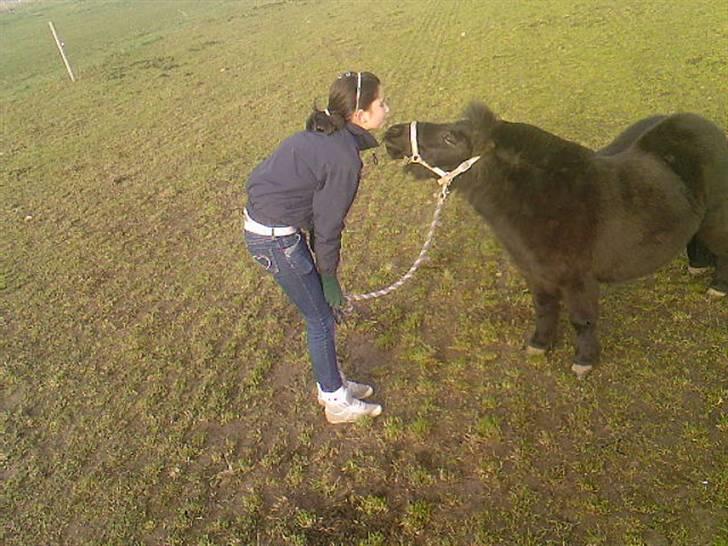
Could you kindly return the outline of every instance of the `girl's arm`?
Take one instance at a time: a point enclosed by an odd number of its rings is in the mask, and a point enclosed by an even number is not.
[[[335,276],[339,261],[341,242],[341,236],[344,226],[344,220],[357,193],[361,168],[360,160],[357,165],[353,163],[345,164],[336,163],[327,167],[325,182],[314,194],[313,203],[314,251],[319,272],[323,275]]]

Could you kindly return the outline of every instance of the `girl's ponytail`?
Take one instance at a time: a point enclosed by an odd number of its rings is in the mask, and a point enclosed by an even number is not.
[[[346,118],[341,114],[337,112],[331,111],[327,108],[323,110],[319,110],[314,102],[312,112],[306,122],[305,130],[317,132],[322,132],[328,135],[342,128],[346,125]]]

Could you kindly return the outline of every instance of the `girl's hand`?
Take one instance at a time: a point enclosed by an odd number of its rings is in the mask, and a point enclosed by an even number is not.
[[[332,275],[322,274],[321,278],[324,295],[327,302],[332,308],[342,307],[344,298],[340,284],[336,276]]]

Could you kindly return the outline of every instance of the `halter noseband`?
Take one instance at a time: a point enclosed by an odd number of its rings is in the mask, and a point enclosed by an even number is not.
[[[480,156],[475,156],[462,162],[452,171],[446,171],[438,167],[429,164],[420,156],[417,141],[417,121],[410,122],[410,139],[412,155],[408,158],[405,158],[407,163],[418,163],[438,175],[438,183],[442,189],[440,196],[441,200],[445,198],[449,192],[448,187],[456,177],[470,169],[480,158]]]

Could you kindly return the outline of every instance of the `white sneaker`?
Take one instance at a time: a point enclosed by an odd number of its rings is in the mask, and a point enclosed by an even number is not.
[[[374,391],[370,385],[347,380],[342,373],[342,380],[343,386],[347,388],[353,398],[359,399],[361,400],[370,397]],[[317,382],[317,401],[321,406],[325,406],[324,397],[323,399],[324,393]]]
[[[347,388],[343,386],[333,393],[322,393],[325,410],[325,415],[328,422],[333,424],[354,422],[363,417],[375,417],[381,414],[382,410],[382,405],[367,403],[353,397]]]

